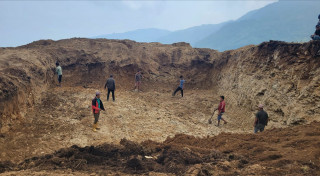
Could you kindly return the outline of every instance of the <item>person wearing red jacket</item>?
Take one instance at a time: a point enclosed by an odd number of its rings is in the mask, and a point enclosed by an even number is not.
[[[96,96],[92,101],[92,109],[94,117],[94,122],[92,131],[93,130],[95,132],[98,130],[96,129],[100,129],[98,125],[98,123],[100,112],[101,110],[105,111],[103,104],[100,98],[100,92],[96,92]]]
[[[220,124],[220,120],[223,120],[225,125],[226,123],[227,125],[227,121],[222,118],[222,116],[225,111],[225,103],[224,98],[225,98],[224,96],[220,96],[220,102],[218,108],[215,110],[218,110],[219,113],[217,118],[218,120],[218,124],[217,126],[221,125]]]

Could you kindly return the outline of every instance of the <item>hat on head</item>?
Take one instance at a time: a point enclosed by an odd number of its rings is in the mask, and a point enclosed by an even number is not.
[[[100,93],[98,90],[96,93],[96,96],[101,94]]]
[[[264,107],[263,104],[259,104],[258,106],[259,108],[263,108]]]

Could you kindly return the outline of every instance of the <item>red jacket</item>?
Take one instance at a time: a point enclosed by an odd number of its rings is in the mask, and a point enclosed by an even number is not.
[[[92,101],[92,109],[94,114],[100,113],[99,112],[99,110],[102,109],[100,110],[105,110],[102,102],[100,98],[100,108],[100,109],[99,109],[99,105],[96,96]]]
[[[219,113],[221,113],[225,112],[225,101],[224,100],[220,102],[218,108]]]

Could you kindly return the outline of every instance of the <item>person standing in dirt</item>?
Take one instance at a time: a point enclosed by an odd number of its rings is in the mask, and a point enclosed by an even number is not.
[[[60,62],[56,62],[56,72],[58,76],[59,87],[60,86],[61,88],[62,74],[62,69],[59,63]]]
[[[92,101],[92,109],[94,117],[94,121],[92,130],[95,132],[100,129],[98,125],[99,115],[100,117],[100,112],[101,110],[105,111],[103,104],[100,98],[100,92],[96,92],[96,96],[95,97]]]
[[[226,123],[227,125],[227,121],[222,118],[222,114],[223,115],[225,111],[225,105],[226,107],[224,99],[226,98],[224,96],[220,96],[220,102],[218,108],[214,110],[218,110],[218,116],[217,118],[218,122],[217,126],[221,125],[220,124],[220,120],[223,120],[225,125]]]
[[[263,106],[261,103],[258,107],[259,108],[259,112],[256,115],[254,123],[254,133],[257,133],[259,130],[260,132],[264,131],[265,126],[267,126],[269,118],[267,113],[264,111]]]
[[[141,71],[138,71],[135,75],[135,90],[136,88],[139,93],[141,83],[142,77]]]
[[[109,75],[111,76],[107,79],[107,81],[105,85],[105,89],[108,88],[107,99],[108,102],[109,98],[110,92],[112,93],[113,103],[115,100],[114,92],[115,90],[115,80],[113,79],[113,75]]]
[[[181,91],[181,95],[183,98],[183,92],[185,80],[184,81],[182,74],[180,77],[180,83],[177,89],[173,92],[172,96],[176,96],[174,95],[180,90]]]

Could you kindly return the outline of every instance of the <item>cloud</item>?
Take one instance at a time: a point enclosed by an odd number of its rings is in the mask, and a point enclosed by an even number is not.
[[[142,6],[141,2],[135,1],[121,1],[123,5],[124,5],[129,8],[133,10],[139,10]]]
[[[124,0],[120,2],[122,3],[120,4],[122,4],[130,9],[135,10],[148,10],[148,9],[152,10],[158,7],[161,7],[164,3],[165,5],[166,1],[136,1]]]

